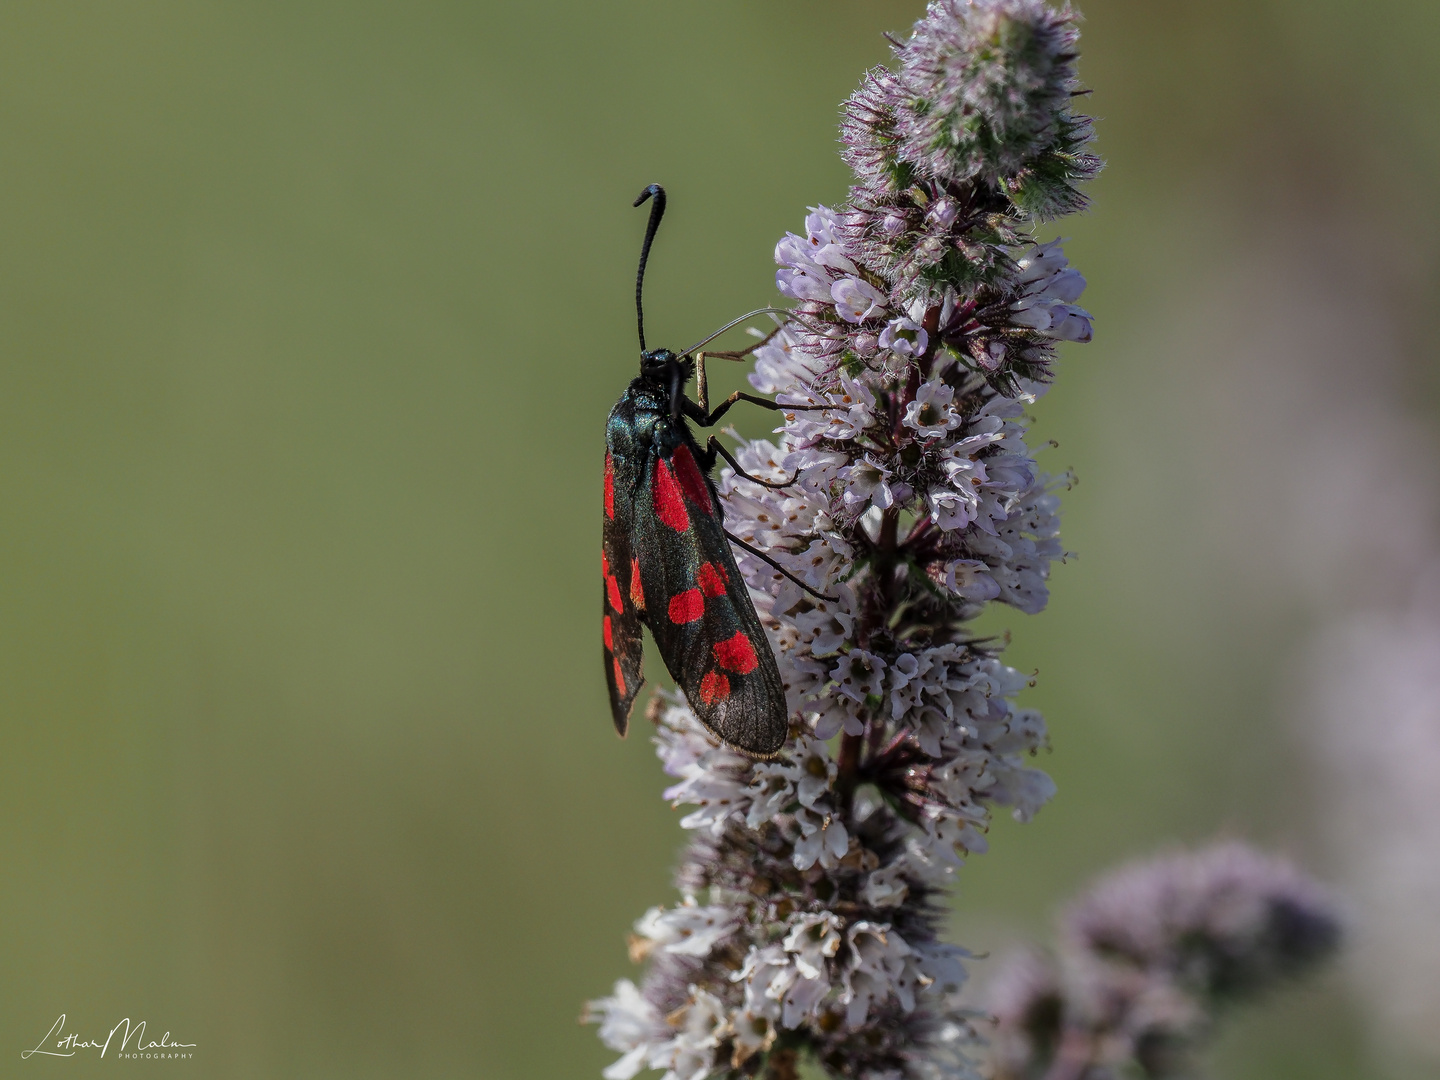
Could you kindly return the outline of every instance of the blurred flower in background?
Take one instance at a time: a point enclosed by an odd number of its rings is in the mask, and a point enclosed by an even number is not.
[[[985,1002],[993,1018],[992,1060],[997,1080],[1103,1080],[1139,1074],[1155,1080],[1193,1076],[1200,1047],[1210,1036],[1219,1014],[1311,968],[1335,949],[1341,934],[1335,900],[1294,867],[1235,841],[1192,852],[1172,853],[1112,871],[1062,912],[1057,957],[1030,950],[1012,955],[993,976]]]
[[[1356,999],[1377,1023],[1376,1044],[1384,1056],[1400,1066],[1440,1068],[1440,878],[1440,648],[1440,562],[1413,577],[1414,593],[1406,602],[1339,620],[1322,632],[1297,664],[1295,724],[1320,774],[1316,800],[1320,826],[1332,845],[1331,863],[1356,907],[1360,931],[1349,959],[1356,983]]]

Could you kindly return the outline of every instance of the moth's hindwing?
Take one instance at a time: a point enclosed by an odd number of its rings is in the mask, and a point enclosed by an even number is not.
[[[641,484],[630,507],[647,623],[670,674],[678,682],[697,717],[723,741],[755,757],[774,757],[783,745],[788,734],[788,710],[775,659],[724,533],[720,506],[696,459],[697,452],[686,430],[665,418],[656,424]]]
[[[624,398],[613,410],[607,428],[607,449],[605,461],[602,544],[604,661],[614,724],[620,736],[626,734],[630,710],[643,682],[642,665],[644,604],[636,555],[632,537],[634,523],[633,500],[639,483],[644,454],[636,452],[633,406]]]

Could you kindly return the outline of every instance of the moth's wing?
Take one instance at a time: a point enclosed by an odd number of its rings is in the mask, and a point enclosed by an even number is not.
[[[646,460],[644,481],[632,505],[647,623],[667,668],[702,723],[728,744],[755,757],[774,757],[788,735],[788,710],[775,659],[723,531],[721,509],[681,430],[665,423],[656,434],[655,449]]]
[[[642,671],[643,640],[642,636],[643,600],[632,533],[634,524],[633,505],[643,466],[643,454],[637,455],[633,442],[633,409],[626,411],[627,399],[621,398],[608,424],[604,482],[604,511],[602,541],[604,661],[613,719],[618,734],[626,735],[630,710],[644,681]]]

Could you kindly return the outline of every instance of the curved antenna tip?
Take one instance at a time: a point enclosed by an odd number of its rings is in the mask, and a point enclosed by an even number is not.
[[[642,355],[646,350],[643,320],[642,290],[646,264],[653,240],[666,207],[666,197],[664,189],[658,184],[650,184],[641,193],[632,205],[638,207],[653,196],[654,198],[641,250],[636,282],[637,329]]]

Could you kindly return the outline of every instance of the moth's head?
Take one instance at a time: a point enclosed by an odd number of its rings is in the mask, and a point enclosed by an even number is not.
[[[677,375],[681,386],[694,375],[695,361],[688,355],[680,356],[667,349],[657,349],[641,352],[640,370],[643,377],[656,380],[667,386],[674,381]]]

